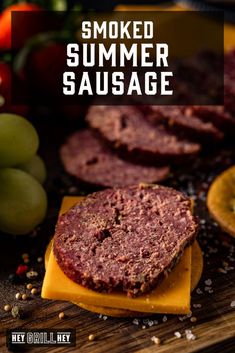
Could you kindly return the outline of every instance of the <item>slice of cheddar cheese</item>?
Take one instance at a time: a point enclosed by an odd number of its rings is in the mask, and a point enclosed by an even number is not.
[[[91,305],[73,301],[73,303],[82,308],[89,311],[96,313],[114,317],[140,317],[152,315],[150,313],[146,313],[142,312],[132,311],[125,309],[111,308],[100,306]],[[192,267],[191,274],[191,293],[196,287],[200,279],[202,273],[203,267],[203,258],[201,250],[199,245],[196,240],[192,245],[192,264],[191,269]],[[49,258],[51,250],[53,245],[52,239],[47,248],[45,255],[45,268],[47,268]]]
[[[190,310],[191,261],[191,247],[186,249],[180,261],[173,271],[164,280],[157,288],[146,294],[135,298],[128,298],[125,293],[114,292],[110,293],[100,293],[81,286],[68,278],[60,268],[56,261],[53,251],[51,250],[42,289],[42,298],[61,300],[66,300],[74,302],[79,302],[90,305],[101,306],[112,308],[126,309],[140,312],[151,313],[187,314]],[[64,213],[73,205],[81,200],[81,197],[66,197],[63,201],[60,214]]]

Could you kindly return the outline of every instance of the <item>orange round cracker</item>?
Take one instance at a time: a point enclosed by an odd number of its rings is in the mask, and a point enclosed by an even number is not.
[[[141,317],[153,315],[150,313],[137,312],[124,309],[115,308],[111,308],[105,307],[86,304],[78,302],[72,302],[76,305],[91,312],[109,316],[116,317]],[[199,245],[196,240],[192,246],[192,261],[191,284],[191,292],[195,289],[200,279],[202,273],[203,267],[203,258],[201,250]],[[52,247],[52,240],[48,246],[45,255],[45,267],[47,267],[49,257]]]
[[[231,235],[235,237],[235,165],[225,171],[217,177],[211,185],[208,192],[207,199],[207,206],[211,215],[218,223],[224,231]]]

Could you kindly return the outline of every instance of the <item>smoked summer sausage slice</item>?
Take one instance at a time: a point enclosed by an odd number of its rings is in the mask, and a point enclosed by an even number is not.
[[[223,107],[225,106],[191,106],[186,108],[186,114],[189,116],[193,115],[197,116],[207,122],[211,122],[215,126],[226,134],[229,133],[234,133],[235,129],[235,117],[228,111]]]
[[[176,163],[184,161],[196,155],[200,150],[200,145],[182,138],[178,138],[175,134],[168,132],[162,124],[155,126],[149,123],[141,111],[129,106],[92,106],[89,111],[86,119],[92,128],[100,133],[103,138],[110,143],[115,150],[124,158],[133,161],[145,164],[153,164],[160,162],[166,164],[170,162]]]
[[[194,141],[207,142],[208,144],[208,139],[215,141],[221,140],[223,137],[223,133],[219,129],[214,126],[212,122],[204,121],[198,117],[191,114],[187,114],[187,107],[183,106],[149,106],[148,108],[147,115],[152,122],[155,123],[161,121],[167,126],[169,130],[174,131],[179,136],[192,139]]]
[[[181,256],[186,246],[193,242],[197,234],[198,224],[191,212],[190,205],[190,199],[174,189],[158,185],[139,184],[135,186],[113,189],[109,189],[91,194],[84,199],[59,218],[55,233],[53,249],[59,266],[70,279],[81,285],[100,292],[110,292],[114,290],[125,292],[129,296],[133,297],[149,291],[155,287],[168,271],[174,267]]]
[[[84,130],[75,133],[69,137],[67,141],[61,148],[60,153],[63,164],[66,171],[84,183],[90,185],[97,187],[116,187],[132,185],[141,182],[151,183],[160,181],[166,178],[169,173],[169,166],[154,167],[137,165],[121,159],[106,146],[89,130]]]
[[[175,132],[177,136],[182,136],[180,137],[191,139],[194,141],[206,142],[208,145],[208,140],[213,142],[223,139],[223,134],[212,122],[208,121],[204,121],[195,115],[191,114],[187,114],[187,106],[155,106],[151,105],[153,106],[140,107],[144,113],[147,119],[154,124],[158,124],[162,122],[169,130]]]

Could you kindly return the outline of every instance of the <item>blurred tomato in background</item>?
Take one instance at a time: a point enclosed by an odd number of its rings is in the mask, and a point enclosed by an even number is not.
[[[18,114],[25,116],[30,109],[30,115],[35,116],[41,106],[47,106],[51,112],[51,117],[55,116],[54,112],[60,113],[62,117],[74,119],[82,115],[87,106],[81,107],[76,104],[68,105],[63,104],[58,98],[60,92],[63,73],[66,69],[67,46],[67,42],[76,40],[74,26],[75,21],[67,11],[73,9],[80,11],[77,1],[54,0],[52,1],[36,0],[32,2],[8,0],[4,0],[0,5],[2,11],[0,14],[0,112],[8,112]],[[66,11],[57,12],[58,9]]]
[[[36,105],[38,101],[38,96],[43,102],[47,101],[52,108],[58,110],[68,118],[75,119],[79,117],[86,109],[86,105],[81,106],[79,105],[69,105],[59,101],[58,98],[60,96],[61,84],[63,76],[63,72],[65,72],[67,68],[66,64],[67,54],[67,43],[58,41],[49,40],[38,44],[40,45],[33,46],[32,50],[28,50],[28,54],[25,58],[24,64],[21,68],[20,73],[27,85],[31,101],[34,102],[36,96]],[[78,75],[79,75],[81,68],[76,69]]]
[[[4,112],[8,112],[25,116],[26,115],[28,110],[27,106],[23,105],[13,105],[11,102],[11,76],[12,74],[11,69],[9,65],[3,62],[0,62],[0,113]]]
[[[42,92],[47,95],[53,96],[53,93],[59,85],[63,72],[66,68],[66,44],[62,43],[54,42],[46,42],[32,49],[25,61],[24,68],[25,75],[32,89]]]
[[[23,3],[20,3],[10,6],[4,10],[0,16],[0,50],[7,50],[11,49],[12,45],[11,31],[12,21],[12,12],[20,11],[24,11],[24,12],[28,11],[32,12],[33,11],[41,11],[42,9],[41,7],[35,4]],[[30,37],[36,33],[40,30],[40,23],[33,21],[21,21],[17,24],[19,29],[18,38],[17,42],[18,42],[19,47],[23,46],[29,37]]]

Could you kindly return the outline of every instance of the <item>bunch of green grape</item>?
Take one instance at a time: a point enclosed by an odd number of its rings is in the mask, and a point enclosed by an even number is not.
[[[42,185],[46,178],[46,169],[44,163],[40,157],[36,154],[39,146],[39,138],[35,129],[29,121],[20,116],[11,114],[2,113],[0,116],[0,231],[12,234],[26,234],[31,232],[38,225],[42,222],[46,214],[47,206],[47,195]]]

